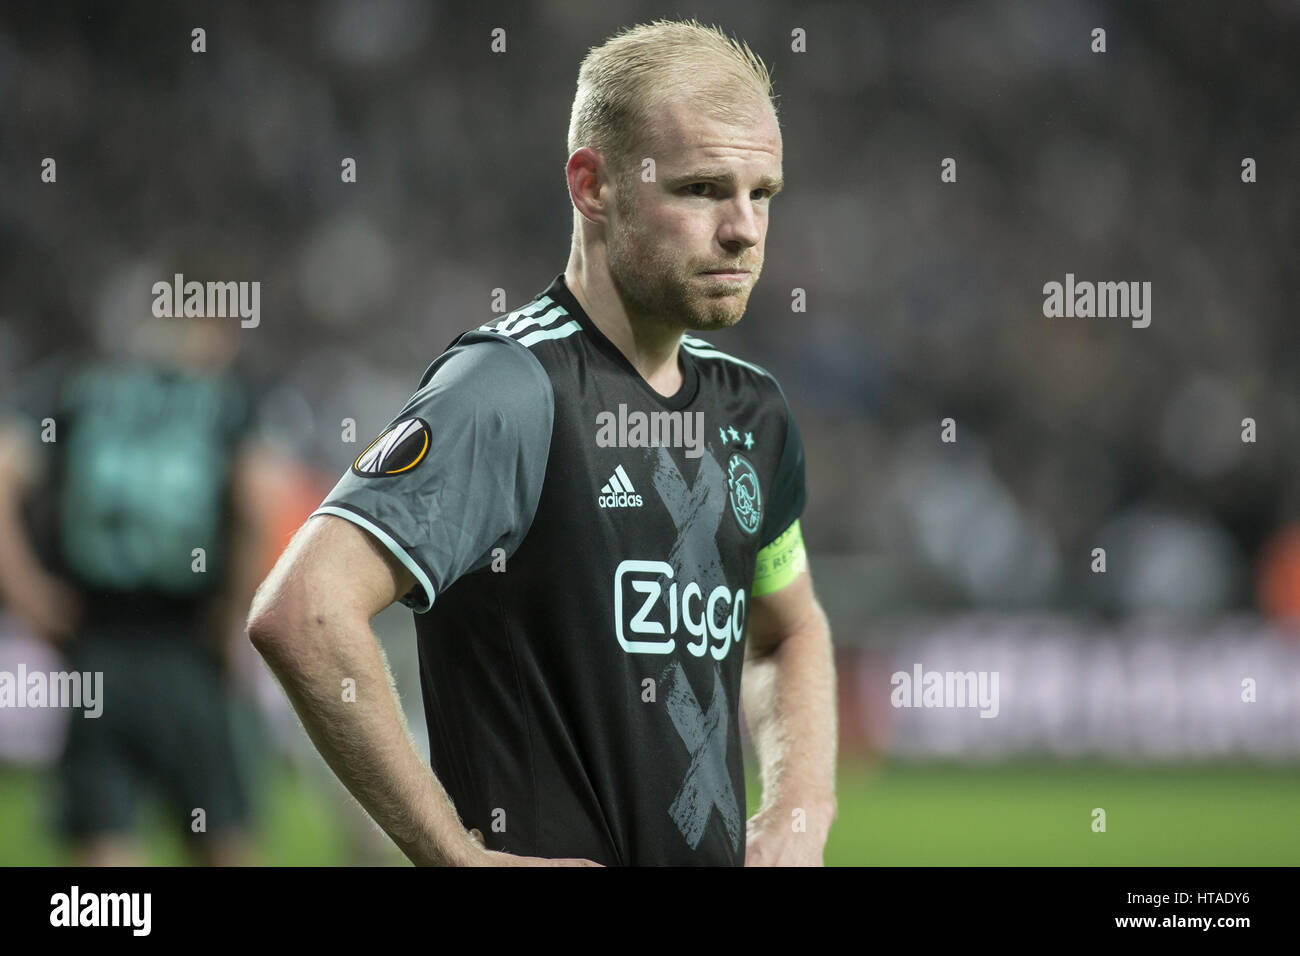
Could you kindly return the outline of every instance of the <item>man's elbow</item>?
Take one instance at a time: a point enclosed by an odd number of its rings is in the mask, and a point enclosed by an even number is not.
[[[301,588],[294,588],[282,577],[276,582],[274,574],[258,588],[250,607],[245,630],[250,642],[263,658],[269,659],[285,656],[310,628],[313,617],[320,618],[312,609]]]
[[[293,663],[311,659],[318,653],[327,635],[338,635],[354,630],[368,622],[337,591],[304,580],[299,576],[290,576],[277,582],[272,577],[259,588],[250,608],[246,624],[246,633],[251,644],[268,663],[278,662]]]
[[[267,586],[265,582],[256,593],[246,620],[245,632],[251,644],[264,657],[278,645],[284,641],[290,629],[287,625],[286,615],[277,607],[277,602],[265,594]]]

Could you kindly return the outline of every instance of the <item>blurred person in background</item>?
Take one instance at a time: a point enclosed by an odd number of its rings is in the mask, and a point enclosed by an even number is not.
[[[229,721],[230,656],[260,568],[267,517],[258,511],[270,472],[267,451],[252,440],[252,404],[249,392],[229,370],[236,348],[233,320],[222,318],[148,318],[136,324],[120,358],[52,359],[24,378],[0,413],[0,599],[35,632],[62,650],[68,670],[103,674],[101,715],[93,720],[74,714],[58,767],[59,829],[79,865],[127,865],[141,862],[134,835],[138,801],[147,784],[160,789],[170,824],[183,834],[188,854],[197,863],[224,866],[249,862],[249,789]]]

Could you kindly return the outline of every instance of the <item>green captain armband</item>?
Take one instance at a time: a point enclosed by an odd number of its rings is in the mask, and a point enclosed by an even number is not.
[[[789,528],[758,553],[751,595],[756,597],[775,592],[790,584],[806,566],[806,556],[799,522],[796,518]]]

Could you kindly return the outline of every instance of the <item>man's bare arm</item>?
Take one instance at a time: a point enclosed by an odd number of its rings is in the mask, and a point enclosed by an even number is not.
[[[36,463],[29,443],[16,423],[0,419],[0,602],[11,609],[40,636],[55,644],[63,644],[75,630],[81,611],[79,598],[75,589],[50,574],[41,564],[29,539],[21,517],[21,500],[35,480]]]
[[[806,570],[780,591],[752,599],[742,683],[742,706],[760,764],[762,799],[760,809],[749,822],[746,865],[821,865],[824,843],[836,813],[835,776],[837,729],[835,673],[829,625],[814,594],[810,574]]]
[[[585,863],[589,861],[541,860],[485,850],[462,826],[450,798],[414,746],[369,620],[416,584],[410,572],[366,532],[342,518],[326,515],[312,518],[300,529],[254,598],[248,621],[248,636],[278,678],[314,744],[343,783],[394,842],[416,865],[511,865]],[[355,701],[344,701],[344,680],[355,680]]]

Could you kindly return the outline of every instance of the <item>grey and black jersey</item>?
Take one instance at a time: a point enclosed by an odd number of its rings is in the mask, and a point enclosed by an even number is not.
[[[490,849],[543,857],[585,857],[604,864],[743,864],[745,852],[745,797],[738,707],[747,615],[758,554],[795,523],[805,504],[803,445],[785,396],[770,373],[687,334],[678,351],[683,384],[673,397],[659,395],[586,315],[560,275],[524,307],[459,335],[428,367],[410,400],[349,468],[314,515],[335,515],[368,530],[408,568],[418,584],[401,599],[415,612],[422,690],[434,769],[467,826],[481,830]]]

